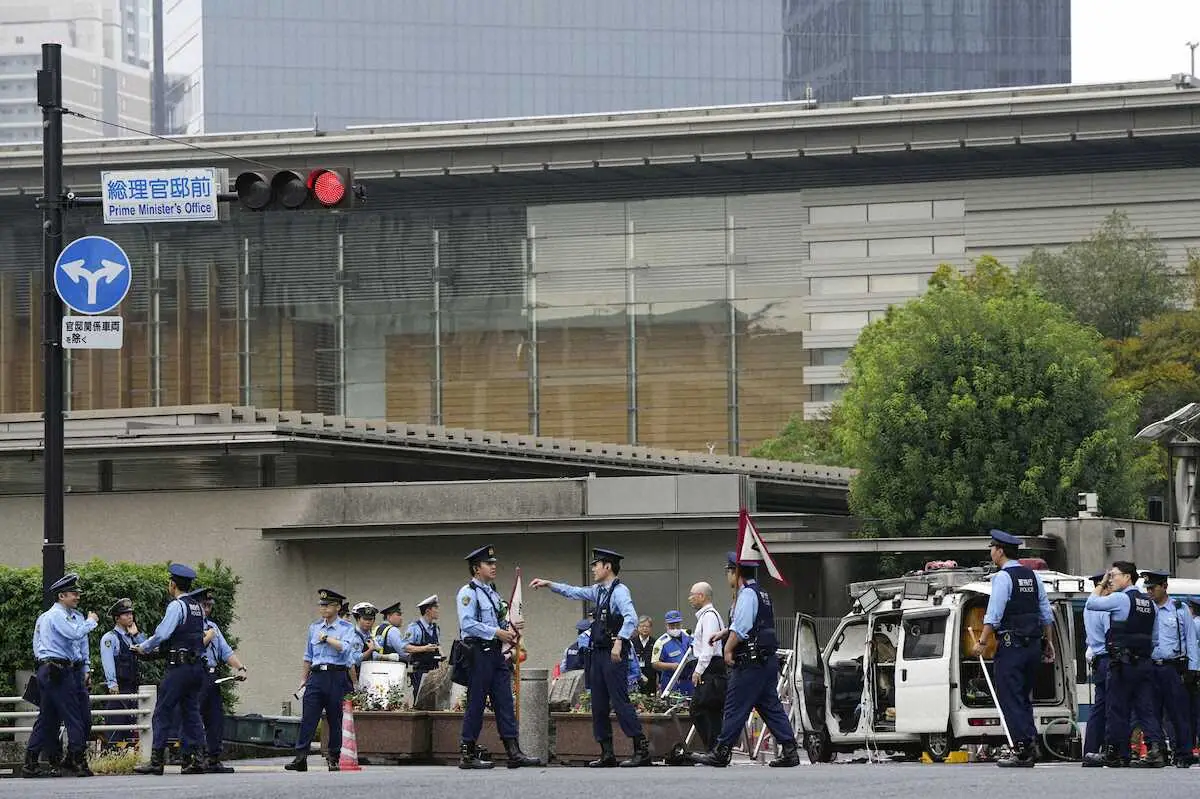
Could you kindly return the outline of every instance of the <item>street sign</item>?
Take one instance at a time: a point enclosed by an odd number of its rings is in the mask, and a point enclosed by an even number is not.
[[[118,316],[68,316],[63,318],[61,339],[64,349],[121,349],[123,342],[123,318]]]
[[[98,236],[85,236],[71,242],[62,251],[55,264],[54,281],[56,292],[66,306],[78,313],[86,315],[105,314],[118,306],[125,298],[131,286],[131,265],[128,257],[119,245],[109,239]]]
[[[162,170],[106,171],[101,173],[103,220],[105,224],[134,224],[161,222],[219,221],[218,194],[223,191],[227,180],[227,170],[206,167]]]

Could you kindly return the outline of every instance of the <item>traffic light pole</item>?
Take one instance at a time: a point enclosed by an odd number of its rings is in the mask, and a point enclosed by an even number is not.
[[[42,110],[43,126],[43,244],[42,309],[44,424],[43,459],[44,476],[43,545],[43,608],[52,604],[49,589],[65,572],[64,511],[64,362],[60,339],[63,313],[63,307],[55,289],[55,266],[63,245],[63,129],[61,45],[54,43],[42,44],[42,68],[37,75],[38,103]]]

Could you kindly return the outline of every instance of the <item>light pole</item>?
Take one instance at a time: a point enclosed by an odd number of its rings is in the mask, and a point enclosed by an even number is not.
[[[1185,44],[1190,48],[1190,68],[1189,75],[1195,77],[1196,73],[1196,51],[1197,47],[1200,47],[1200,42],[1190,42],[1190,41]]]

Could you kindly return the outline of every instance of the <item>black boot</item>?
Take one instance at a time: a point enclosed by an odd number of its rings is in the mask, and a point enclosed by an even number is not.
[[[620,762],[620,767],[634,767],[649,766],[653,764],[650,752],[648,740],[644,735],[633,738],[633,753],[630,759]]]
[[[183,752],[182,757],[181,774],[186,775],[195,775],[204,774],[205,770],[201,759],[197,752],[193,749],[189,749]]]
[[[209,754],[205,759],[203,768],[205,773],[234,773],[235,770],[231,767],[224,765],[219,759],[219,755]]]
[[[696,758],[696,762],[702,765],[706,765],[716,767],[727,767],[731,761],[732,755],[732,747],[724,744],[717,744],[710,752]]]
[[[48,756],[45,765],[40,767],[41,776],[55,778],[62,776],[61,770],[62,760],[62,755]]]
[[[151,753],[151,759],[149,763],[135,767],[134,772],[140,774],[145,774],[162,775],[164,772],[165,758],[165,749],[153,749]]]
[[[293,761],[285,765],[285,770],[300,772],[307,772],[307,753],[297,753],[294,758]]]
[[[464,740],[460,742],[460,758],[459,769],[492,769],[494,766],[493,762],[481,760],[478,755],[477,747],[475,742]]]
[[[26,749],[24,758],[24,762],[21,768],[20,774],[22,778],[38,778],[44,776],[39,766],[39,753],[31,750]]]
[[[1130,763],[1131,767],[1138,768],[1164,768],[1165,762],[1161,743],[1157,742],[1153,742],[1148,745],[1146,756]]]
[[[76,760],[74,753],[67,751],[61,758],[58,768],[62,776],[67,777],[72,777],[81,776],[78,771]]]
[[[997,766],[1006,768],[1019,767],[1033,767],[1036,757],[1036,749],[1031,743],[1025,742],[1019,742],[1015,744],[1010,756],[997,760]]]
[[[88,763],[86,751],[79,752],[74,755],[75,768],[76,776],[81,777],[90,777],[94,776]]]
[[[599,759],[589,762],[587,766],[593,768],[599,768],[616,767],[618,763],[613,750],[613,746],[611,738],[600,741],[601,749],[601,754]]]
[[[768,762],[768,766],[773,767],[789,767],[798,766],[800,762],[796,740],[782,743],[782,752],[780,756]]]
[[[326,758],[328,771],[334,772],[336,771],[340,771],[340,758],[341,754],[340,751],[336,753],[330,752]]]
[[[1083,767],[1122,767],[1128,764],[1121,760],[1117,753],[1117,747],[1112,745],[1102,746],[1099,752],[1085,754],[1082,763]]]
[[[507,755],[507,767],[511,769],[528,766],[531,767],[540,767],[546,765],[539,759],[525,754],[520,748],[518,739],[514,738],[505,738],[503,742]]]

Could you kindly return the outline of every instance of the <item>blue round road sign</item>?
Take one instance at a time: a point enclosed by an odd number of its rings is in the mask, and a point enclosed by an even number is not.
[[[125,298],[131,286],[131,265],[128,257],[121,247],[111,240],[100,236],[85,236],[73,241],[63,249],[56,262],[54,274],[55,289],[64,304],[77,313],[88,315],[105,314],[118,306]]]

